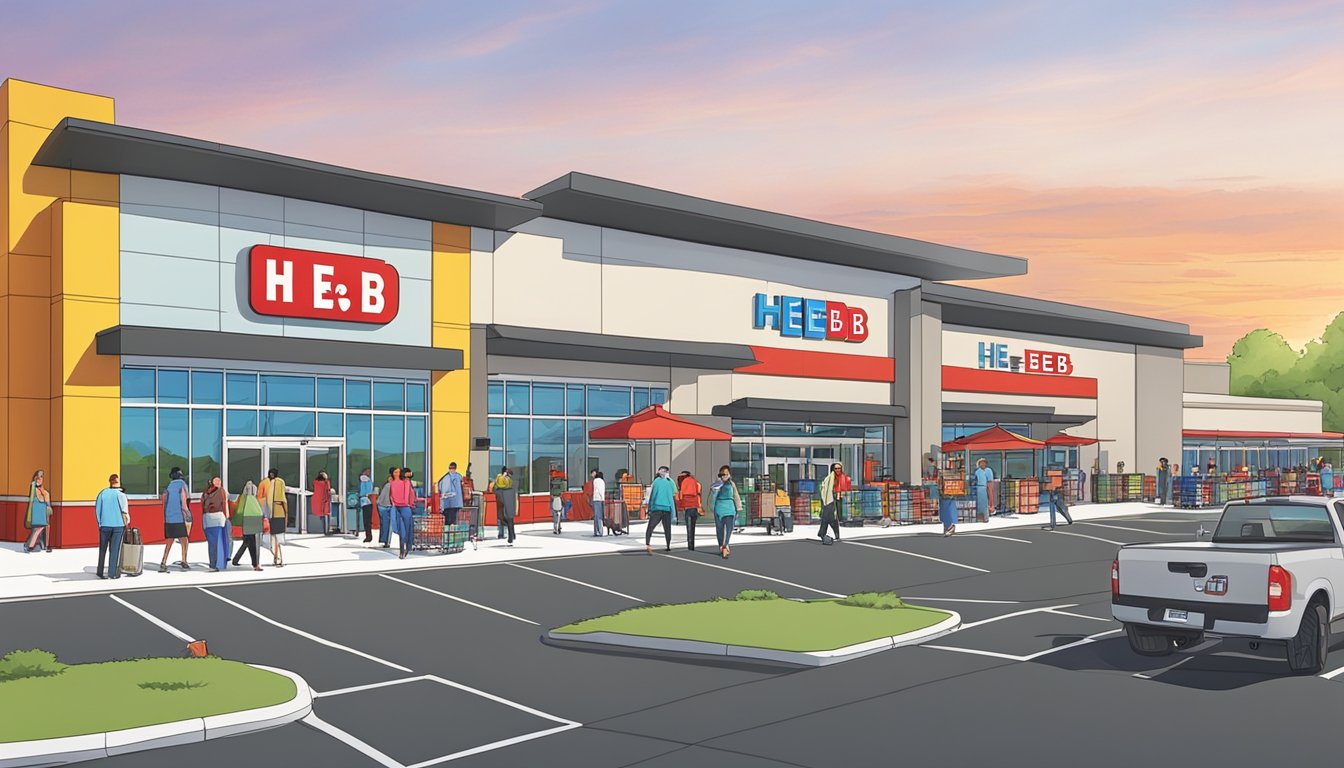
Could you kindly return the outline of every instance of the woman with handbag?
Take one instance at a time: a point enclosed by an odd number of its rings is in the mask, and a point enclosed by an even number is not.
[[[179,564],[182,570],[189,570],[188,551],[190,525],[192,521],[188,488],[181,468],[174,467],[170,472],[170,481],[162,497],[164,524],[165,547],[159,569],[160,573],[168,573],[168,561],[174,542],[180,542],[182,556]]]
[[[228,563],[230,547],[230,530],[228,516],[227,496],[223,491],[221,478],[214,477],[202,492],[201,499],[203,526],[207,542],[209,571],[216,572],[225,569]]]
[[[39,469],[34,474],[31,480],[28,507],[26,517],[26,526],[32,531],[23,549],[27,553],[44,548],[47,553],[52,551],[48,536],[49,519],[53,510],[49,493],[45,487],[44,471]]]
[[[235,516],[239,520],[243,536],[241,543],[232,561],[234,566],[239,566],[244,551],[249,552],[254,572],[262,570],[258,563],[258,536],[268,528],[268,523],[257,496],[258,488],[252,481],[248,481],[238,500]]]
[[[709,506],[715,517],[716,532],[722,558],[727,559],[730,555],[729,542],[736,523],[737,515],[742,511],[742,499],[737,487],[731,476],[731,468],[725,465],[720,468],[718,479],[712,486]]]
[[[265,507],[270,507],[266,523],[266,530],[270,538],[270,550],[273,556],[273,565],[278,568],[284,566],[280,537],[286,532],[288,510],[285,483],[276,469],[272,468],[268,471],[267,479],[262,482],[265,493]]]

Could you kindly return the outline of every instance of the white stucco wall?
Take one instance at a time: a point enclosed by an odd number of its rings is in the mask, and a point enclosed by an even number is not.
[[[1240,397],[1199,393],[1184,393],[1183,428],[1193,430],[1254,431],[1304,433],[1322,433],[1322,406],[1319,401]]]

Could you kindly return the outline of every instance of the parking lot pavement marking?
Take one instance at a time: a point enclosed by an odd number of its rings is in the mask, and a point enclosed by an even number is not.
[[[980,538],[995,539],[1026,544],[1031,544],[1035,543],[1028,540],[1009,537],[1007,536],[996,535],[977,533],[973,533],[969,534],[960,534],[961,537],[973,537]]]
[[[1008,619],[1037,613],[1048,612],[1053,612],[1058,609],[1068,608],[1077,606],[1077,604],[1063,604],[1063,605],[1030,609],[1011,613],[961,625],[958,631],[962,631]]]
[[[1028,655],[1023,657],[1023,661],[1031,661],[1041,657],[1084,645],[1096,642],[1100,638],[1123,632],[1121,629],[1114,629],[1104,632],[1095,634],[1074,642]]]
[[[983,656],[1017,662],[1025,661],[1026,657],[998,652],[975,649],[936,645],[922,645],[918,647],[952,652]]]
[[[1049,655],[1096,642],[1100,638],[1119,633],[1124,630],[1116,629],[1089,636],[1077,641],[1023,656],[977,649],[935,645],[924,645],[920,647],[966,654],[983,656],[1017,662],[1028,662]]]
[[[1113,619],[1085,615],[1076,613],[1072,613],[1064,610],[1048,609],[1047,612],[1070,617],[1110,623]]]
[[[644,603],[642,599],[602,587],[591,584],[578,580],[511,562],[506,564],[523,570],[542,575],[569,582],[592,589],[637,602]]]
[[[161,629],[187,643],[192,643],[194,639],[166,622],[136,606],[129,603],[115,595],[108,595],[111,599],[127,608]]]
[[[1191,534],[1185,533],[1168,533],[1108,524],[1092,522],[1080,521],[1080,524],[1091,526],[1136,532],[1159,536],[1166,536],[1177,537],[1188,536]]]
[[[971,603],[978,604],[1020,604],[1020,601],[1002,600],[947,598],[917,597],[907,596],[902,598],[903,600],[937,602]]]
[[[695,559],[672,555],[671,559],[735,573],[758,579],[769,581],[786,585],[835,598],[844,598],[848,595],[833,593],[780,579],[724,566]]]
[[[888,552],[907,555],[913,557],[924,559],[982,573],[992,573],[989,570],[977,567],[959,563],[927,555],[919,554],[884,546],[849,540],[846,545],[867,547]]]
[[[502,748],[549,736],[582,727],[579,723],[573,723],[494,742],[455,753],[445,756],[414,764],[404,768],[424,768]]]
[[[249,614],[271,625],[317,643],[358,656],[377,663],[407,673],[414,673],[412,669],[405,667],[369,654],[328,640],[296,628],[278,622],[254,610],[202,587],[196,587],[199,591]]]
[[[300,721],[343,743],[387,768],[407,768],[400,763],[378,750],[348,733],[322,720],[315,713],[311,713]]]
[[[1063,535],[1078,537],[1119,546],[1124,546],[1124,542],[1115,541],[1085,534],[1064,531],[1056,529],[1051,533]]]
[[[1344,673],[1344,666],[1341,667],[1326,673],[1321,674],[1320,677],[1324,679],[1330,680]]]
[[[314,698],[320,698],[337,696],[391,686],[422,681],[427,680],[426,676],[419,676],[417,677],[403,678],[394,680],[334,690],[325,692],[313,692]]]
[[[1136,673],[1131,676],[1140,679],[1151,680],[1152,678],[1173,670],[1197,657],[1189,656],[1157,672],[1151,674],[1145,673]]]
[[[377,574],[383,578],[448,599],[452,600],[514,620],[523,623],[535,626],[541,626],[538,622],[533,621],[449,594],[426,587],[385,574]]]

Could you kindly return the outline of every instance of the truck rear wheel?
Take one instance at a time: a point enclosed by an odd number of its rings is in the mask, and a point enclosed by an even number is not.
[[[1131,649],[1138,655],[1150,657],[1158,657],[1170,655],[1173,650],[1173,641],[1167,634],[1159,630],[1149,628],[1134,624],[1126,623],[1125,627],[1126,635]]]
[[[1299,674],[1319,674],[1326,666],[1329,643],[1329,620],[1325,606],[1317,602],[1307,606],[1298,633],[1287,641],[1287,661],[1292,671]]]

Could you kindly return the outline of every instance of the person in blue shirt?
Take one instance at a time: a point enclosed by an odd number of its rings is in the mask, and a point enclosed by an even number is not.
[[[438,483],[438,491],[440,495],[440,507],[445,519],[445,525],[452,525],[456,524],[458,512],[464,506],[463,499],[462,476],[458,473],[456,462],[450,462],[448,470]]]
[[[96,574],[99,579],[116,579],[120,578],[119,563],[119,556],[125,530],[130,521],[127,498],[121,490],[118,473],[109,476],[109,487],[104,489],[96,496],[94,509],[96,522],[99,529],[99,548]],[[104,566],[105,558],[110,555],[109,567],[111,575],[105,576]]]
[[[377,498],[371,476],[371,468],[365,468],[361,473],[359,480],[358,495],[360,501],[361,517],[365,543],[372,543],[373,506]]]
[[[189,570],[190,566],[188,561],[189,527],[191,520],[188,490],[182,470],[174,466],[170,472],[170,482],[162,497],[164,518],[165,547],[159,569],[160,574],[168,572],[168,559],[174,542],[180,541],[182,558],[179,564],[182,570]]]
[[[648,503],[649,519],[646,530],[646,551],[652,556],[651,538],[657,526],[662,525],[665,541],[665,551],[671,551],[671,528],[677,494],[676,486],[670,478],[670,469],[665,466],[658,468],[657,476],[650,486]]]
[[[731,468],[725,465],[720,468],[717,480],[711,488],[709,505],[715,517],[716,532],[722,558],[727,559],[730,555],[729,543],[736,521],[736,517],[742,508],[742,499],[735,483],[731,477]]]
[[[991,511],[991,505],[989,493],[990,483],[994,481],[994,475],[984,458],[977,461],[977,468],[974,473],[973,481],[976,503],[976,515],[977,519],[983,518],[987,521]]]

